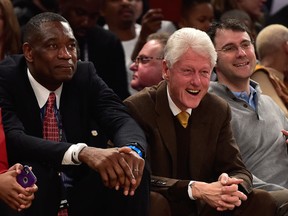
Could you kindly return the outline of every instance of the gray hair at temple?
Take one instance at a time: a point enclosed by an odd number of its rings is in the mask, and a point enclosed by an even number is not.
[[[176,31],[169,37],[168,41],[164,50],[164,58],[167,63],[168,68],[171,68],[189,48],[194,52],[202,56],[209,56],[210,60],[211,67],[214,68],[217,58],[217,54],[215,50],[214,46],[209,36],[203,31],[194,28],[190,28],[182,28]]]

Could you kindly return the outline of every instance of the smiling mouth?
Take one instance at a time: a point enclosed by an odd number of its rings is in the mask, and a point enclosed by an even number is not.
[[[194,95],[198,95],[200,92],[200,90],[194,90],[188,89],[186,90],[189,94]]]
[[[248,65],[249,63],[250,62],[246,62],[244,63],[234,64],[235,67],[243,67]]]

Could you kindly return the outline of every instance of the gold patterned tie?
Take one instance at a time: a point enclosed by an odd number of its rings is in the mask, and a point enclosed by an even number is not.
[[[185,111],[180,112],[177,116],[177,117],[182,126],[185,128],[187,127],[189,118],[190,115]]]

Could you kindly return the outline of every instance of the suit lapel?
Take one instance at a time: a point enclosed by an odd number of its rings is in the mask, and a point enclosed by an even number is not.
[[[164,143],[164,144],[167,148],[170,154],[172,159],[173,169],[173,175],[177,174],[176,173],[177,167],[177,146],[175,130],[173,116],[169,107],[169,103],[168,102],[166,86],[167,86],[166,82],[163,82],[162,86],[161,84],[157,91],[156,96],[156,102],[155,109],[157,114],[156,121],[158,125],[159,131]]]
[[[193,177],[198,178],[199,176],[204,177],[202,176],[201,175],[201,170],[206,169],[205,167],[201,167],[200,164],[204,165],[210,162],[208,161],[204,161],[208,152],[212,151],[212,149],[208,147],[210,143],[209,140],[209,135],[207,134],[212,134],[209,132],[209,128],[207,125],[209,122],[210,115],[209,114],[209,104],[206,104],[206,99],[204,99],[208,96],[205,96],[197,108],[193,109],[192,114],[190,117],[190,119],[192,126],[190,127],[191,135],[190,144],[189,142],[190,148],[190,152],[189,169],[190,173]],[[195,123],[197,124],[193,124],[193,122]]]
[[[40,115],[40,109],[38,104],[37,99],[30,83],[27,74],[27,67],[23,65],[23,69],[21,72],[19,79],[15,78],[17,89],[15,89],[16,91],[15,95],[18,95],[18,99],[20,100],[15,100],[15,103],[18,110],[16,111],[20,114],[18,114],[21,119],[21,121],[25,123],[24,126],[26,128],[30,128],[30,131],[27,131],[28,134],[35,134],[40,137],[42,137],[42,123]],[[29,110],[29,112],[26,111]]]

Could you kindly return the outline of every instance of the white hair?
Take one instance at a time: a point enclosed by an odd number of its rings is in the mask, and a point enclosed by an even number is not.
[[[194,28],[186,27],[187,28],[182,28],[174,32],[169,38],[164,51],[164,59],[166,60],[168,68],[171,68],[173,64],[175,64],[184,53],[190,48],[196,53],[200,55],[209,57],[210,61],[211,67],[214,68],[217,58],[217,53],[211,40],[207,33],[203,31]]]

